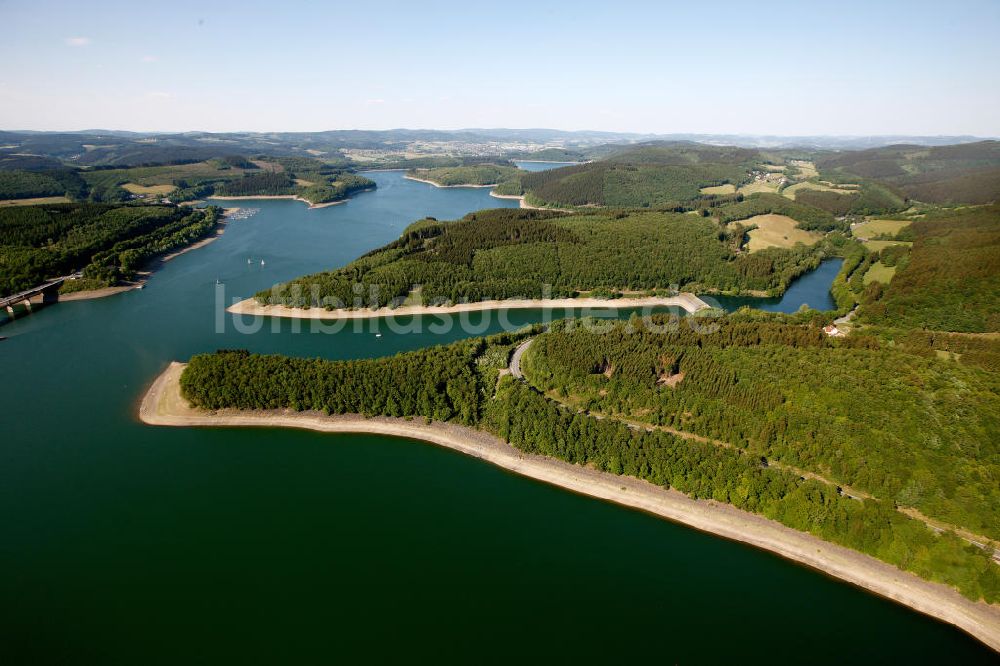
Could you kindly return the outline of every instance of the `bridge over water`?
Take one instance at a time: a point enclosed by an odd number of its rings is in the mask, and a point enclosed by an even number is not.
[[[44,302],[51,300],[55,300],[59,288],[65,281],[78,278],[80,274],[74,274],[53,279],[31,288],[9,296],[4,297],[0,297],[0,308],[4,308],[13,319],[14,313],[14,305],[23,304],[27,309],[31,310],[31,299],[41,295]]]

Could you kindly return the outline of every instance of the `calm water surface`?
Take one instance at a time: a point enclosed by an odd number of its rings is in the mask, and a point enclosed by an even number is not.
[[[407,439],[272,429],[175,429],[143,426],[134,419],[137,403],[149,382],[172,360],[224,347],[340,359],[378,356],[458,339],[463,332],[374,335],[370,323],[327,336],[300,322],[276,321],[251,334],[215,331],[215,280],[224,281],[228,296],[243,297],[281,280],[342,264],[396,236],[406,224],[426,214],[448,220],[475,209],[505,205],[482,190],[438,189],[402,179],[401,173],[375,173],[380,189],[320,211],[289,201],[246,202],[262,211],[253,218],[232,222],[221,240],[169,262],[144,289],[103,300],[59,304],[2,327],[0,401],[4,408],[0,458],[0,664],[352,663],[362,659],[427,662],[596,661],[648,660],[656,663],[799,662],[987,663],[992,653],[956,630],[763,552],[512,475],[459,454]],[[540,312],[511,313],[514,322],[536,321]]]

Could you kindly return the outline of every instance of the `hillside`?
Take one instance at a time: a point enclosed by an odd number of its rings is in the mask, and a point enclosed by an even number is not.
[[[326,162],[306,157],[280,157],[262,156],[249,159],[236,154],[204,161],[139,167],[81,169],[77,168],[12,169],[0,170],[0,200],[16,200],[50,196],[66,196],[69,200],[113,203],[139,199],[168,197],[172,201],[187,201],[210,196],[295,195],[315,204],[340,200],[355,192],[374,187],[373,181]]]
[[[832,154],[818,158],[816,162],[824,177],[836,180],[854,180],[861,178],[879,182],[905,197],[928,203],[947,204],[957,203],[982,204],[1000,200],[1000,141],[982,141],[981,142],[944,146],[897,145],[867,150]]]
[[[737,148],[720,148],[690,144],[670,144],[652,143],[616,151],[604,159],[584,164],[521,175],[521,181],[528,201],[534,204],[561,207],[596,206],[643,208],[675,205],[697,199],[701,193],[699,188],[727,183],[735,185],[748,181],[752,170],[761,160],[757,151]]]
[[[7,294],[31,287],[51,278],[82,270],[84,279],[68,283],[65,287],[88,288],[108,286],[131,277],[149,258],[186,245],[209,234],[217,226],[218,208],[199,210],[169,206],[128,206],[101,204],[59,204],[52,205],[0,208],[0,294]]]
[[[935,212],[914,221],[900,234],[912,241],[912,247],[907,254],[905,246],[881,250],[882,255],[889,258],[895,269],[894,275],[886,287],[869,289],[862,312],[862,320],[880,325],[971,333],[1000,332],[1000,205],[995,204],[987,207]]]
[[[303,298],[292,295],[298,290],[307,295],[316,287],[320,298],[349,307],[355,300],[354,282],[364,283],[366,295],[373,290],[379,295],[371,307],[378,307],[410,297],[411,286],[420,285],[419,297],[424,304],[519,297],[542,298],[547,285],[553,298],[569,297],[583,291],[613,292],[678,288],[693,290],[781,293],[793,278],[816,266],[828,248],[822,245],[771,248],[748,253],[740,250],[746,227],[731,227],[710,218],[678,213],[597,211],[586,214],[563,215],[547,211],[500,209],[475,212],[453,223],[427,219],[411,225],[397,241],[372,252],[338,270],[308,276],[292,281],[273,292],[262,292],[257,296],[263,303],[307,305]]]

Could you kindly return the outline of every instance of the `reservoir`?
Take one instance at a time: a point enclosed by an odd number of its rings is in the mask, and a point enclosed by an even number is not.
[[[279,281],[340,265],[396,237],[407,224],[426,215],[450,220],[476,209],[517,204],[489,197],[486,189],[436,188],[404,179],[401,172],[371,173],[379,187],[338,206],[312,210],[296,201],[244,201],[261,212],[230,223],[220,240],[168,262],[141,291],[48,307],[0,327],[0,402],[5,408],[0,440],[0,648],[4,663],[312,663],[369,661],[508,662],[531,660],[680,663],[789,662],[993,663],[996,655],[960,631],[775,556],[645,515],[518,477],[471,458],[416,441],[366,435],[331,435],[295,430],[160,428],[141,425],[134,415],[147,384],[171,361],[222,348],[342,359],[380,356],[459,339],[463,332],[397,334],[370,321],[325,335],[306,322],[270,320],[250,332],[215,328],[217,280],[230,298],[244,298]],[[826,263],[787,291],[822,271],[827,288],[837,268]],[[537,310],[509,313],[515,323],[537,320]]]

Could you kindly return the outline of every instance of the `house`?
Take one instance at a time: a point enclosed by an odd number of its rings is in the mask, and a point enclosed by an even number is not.
[[[828,336],[835,337],[844,337],[845,333],[838,328],[835,324],[824,326],[823,330]]]

